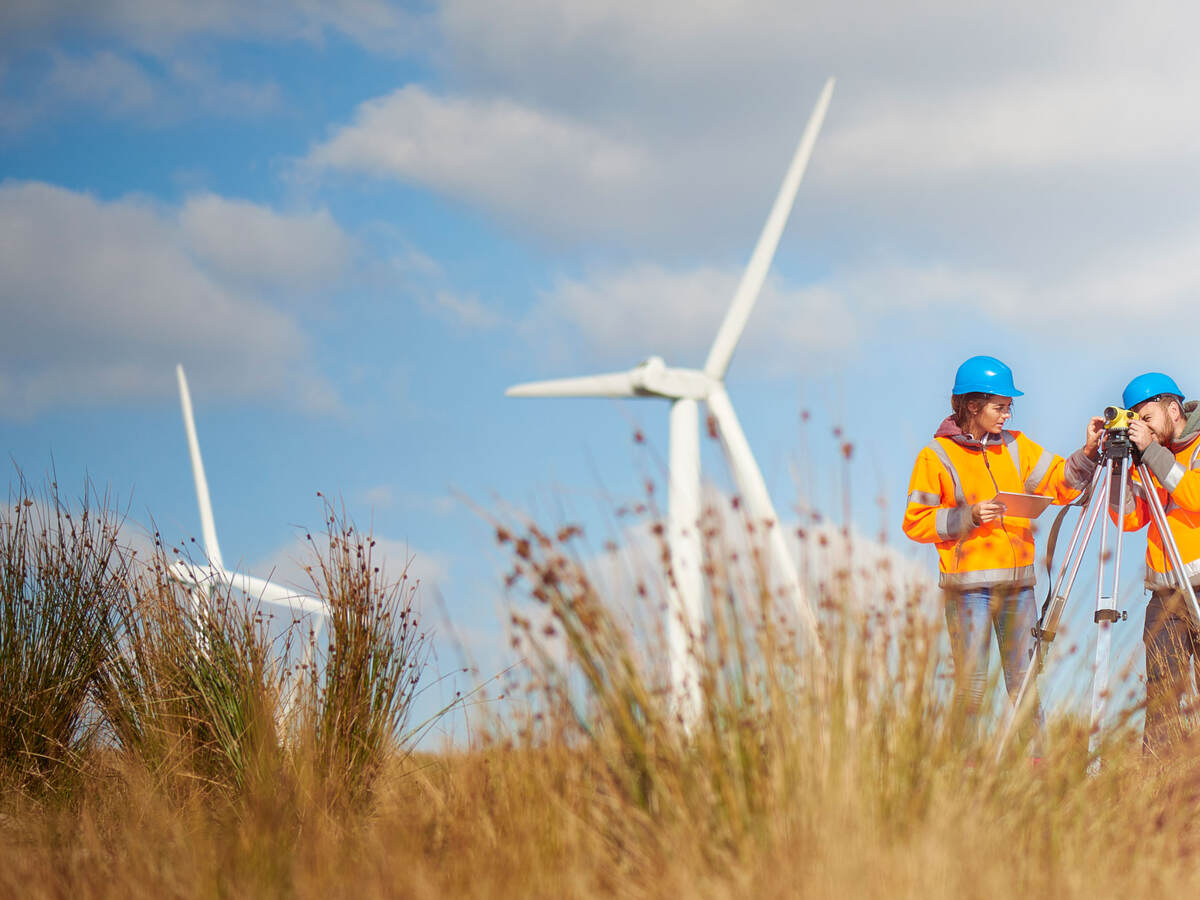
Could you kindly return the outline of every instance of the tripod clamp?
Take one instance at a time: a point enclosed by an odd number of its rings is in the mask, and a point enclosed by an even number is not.
[[[1128,610],[1102,609],[1094,612],[1094,622],[1098,624],[1103,621],[1114,622],[1123,622],[1128,620]],[[1053,642],[1057,634],[1056,629],[1034,625],[1030,630],[1035,640],[1041,643],[1048,643]]]
[[[1129,438],[1127,428],[1107,429],[1101,448],[1101,454],[1100,465],[1107,461],[1122,459],[1126,457],[1131,457],[1131,468],[1137,468],[1141,463],[1141,450]]]

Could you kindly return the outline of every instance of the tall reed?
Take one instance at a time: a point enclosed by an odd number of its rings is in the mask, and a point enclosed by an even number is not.
[[[277,647],[269,637],[265,618],[253,598],[235,597],[228,587],[216,585],[203,589],[179,583],[173,575],[168,555],[156,538],[155,551],[114,602],[117,636],[97,680],[99,704],[116,746],[163,776],[177,776],[237,792],[272,777],[280,763],[280,744],[276,726],[281,670]]]
[[[120,522],[109,499],[86,485],[76,509],[70,508],[53,480],[36,493],[18,472],[16,485],[9,490],[8,503],[0,520],[0,779],[7,785],[24,789],[49,785],[53,777],[76,768],[81,755],[92,745],[97,724],[90,698],[94,680],[113,641],[110,612],[123,590],[130,564],[118,541]]]
[[[660,652],[662,634],[639,635],[629,627],[630,597],[661,620],[670,614],[669,550],[661,547],[667,569],[656,587],[640,583],[625,596],[602,595],[576,546],[579,528],[550,532],[533,525],[501,528],[499,538],[514,554],[509,583],[533,599],[542,613],[513,615],[529,665],[532,705],[515,745],[551,754],[556,747],[572,748],[573,765],[588,770],[594,789],[563,780],[579,813],[600,836],[610,865],[626,870],[632,879],[662,879],[664,864],[687,884],[690,871],[738,871],[752,883],[766,883],[738,861],[785,856],[787,870],[807,884],[839,870],[838,859],[865,861],[853,842],[877,851],[917,835],[935,836],[961,851],[964,834],[996,853],[1006,840],[1025,847],[1033,833],[1045,835],[1061,828],[1075,842],[1089,802],[1106,809],[1143,776],[1126,719],[1101,746],[1107,764],[1101,778],[1088,779],[1087,728],[1069,717],[1055,716],[1044,742],[1049,760],[1032,763],[1018,746],[994,764],[994,733],[964,734],[954,727],[951,701],[954,674],[946,653],[940,618],[921,592],[882,572],[857,572],[861,555],[847,535],[839,541],[846,551],[826,578],[809,583],[809,601],[820,611],[822,656],[806,653],[764,580],[760,554],[733,550],[747,539],[705,524],[709,620],[690,644],[703,689],[704,714],[686,728],[674,714]],[[1016,865],[1028,877],[1047,861],[1035,856]],[[954,836],[951,823],[963,816],[983,816]],[[877,576],[871,595],[859,593],[867,575]]]
[[[160,543],[115,606],[121,634],[99,679],[101,708],[119,745],[156,768],[240,791],[252,784],[300,778],[328,797],[356,803],[369,796],[374,779],[391,755],[410,749],[409,719],[428,655],[429,634],[422,630],[415,604],[417,585],[407,579],[407,565],[394,581],[374,553],[375,541],[326,503],[325,535],[309,538],[312,592],[327,605],[327,645],[321,647],[307,619],[286,623],[282,634],[273,634],[268,607],[217,584],[205,590],[181,583]]]
[[[1100,774],[1089,775],[1088,723],[1051,709],[1040,763],[1015,745],[997,762],[992,734],[956,731],[950,700],[953,676],[938,610],[846,532],[807,545],[802,564],[819,618],[823,656],[809,655],[765,582],[761,555],[722,523],[705,521],[708,622],[691,640],[704,698],[703,715],[688,726],[680,719],[663,662],[661,625],[669,609],[670,559],[651,524],[645,555],[660,562],[657,579],[640,564],[627,588],[603,584],[578,529],[507,524],[498,535],[512,555],[513,621],[527,668],[473,743],[435,752],[411,752],[401,671],[420,677],[422,631],[396,628],[412,588],[375,572],[369,539],[331,509],[313,578],[336,609],[330,664],[304,671],[311,694],[286,730],[264,722],[262,766],[243,762],[245,789],[163,790],[227,778],[194,747],[220,747],[219,729],[188,730],[190,718],[220,716],[190,697],[208,683],[201,674],[135,690],[165,705],[134,706],[125,730],[173,737],[182,746],[154,758],[175,764],[114,767],[116,775],[87,778],[72,805],[10,805],[0,819],[0,894],[160,896],[590,896],[1041,897],[1074,899],[1194,888],[1200,847],[1200,767],[1193,738],[1158,760],[1143,757],[1133,721],[1123,720],[1103,738]],[[264,663],[224,662],[269,707],[279,656],[267,655]],[[188,616],[190,597],[178,592],[167,611],[197,660],[204,640],[220,639]],[[146,604],[179,588],[139,586]],[[186,710],[155,731],[160,708]],[[408,633],[407,655],[383,645]],[[140,638],[127,632],[122,646],[132,652]]]
[[[299,695],[298,744],[310,754],[308,762],[328,792],[353,804],[368,796],[380,771],[392,755],[412,750],[411,716],[430,651],[430,635],[422,626],[416,603],[417,584],[408,577],[408,560],[404,561],[397,576],[389,573],[376,553],[376,542],[371,534],[360,531],[342,509],[325,500],[325,534],[307,536],[311,549],[309,570],[314,590],[327,604],[329,638],[324,663],[306,670]]]

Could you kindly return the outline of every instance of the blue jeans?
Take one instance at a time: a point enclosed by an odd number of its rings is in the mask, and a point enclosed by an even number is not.
[[[996,634],[1008,696],[1014,700],[1029,667],[1033,643],[1032,628],[1038,623],[1033,587],[996,587],[944,591],[945,610],[955,668],[954,716],[968,741],[976,738],[988,675],[992,629]],[[1026,726],[1022,739],[1038,741],[1042,724],[1042,715],[1035,684],[1031,701],[1033,705],[1032,729]]]

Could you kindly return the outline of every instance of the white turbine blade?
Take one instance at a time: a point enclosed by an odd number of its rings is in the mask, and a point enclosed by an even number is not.
[[[708,406],[718,425],[727,457],[740,493],[754,526],[766,530],[768,546],[782,576],[783,588],[791,597],[795,610],[804,624],[809,629],[817,654],[821,653],[815,614],[806,598],[793,560],[787,547],[785,537],[760,471],[725,389],[717,389],[707,399]]]
[[[182,584],[190,586],[189,595],[192,607],[192,612],[195,622],[200,623],[207,617],[209,611],[210,591],[219,580],[215,576],[214,570],[209,566],[197,565],[181,558],[169,566],[169,577]],[[195,635],[198,651],[207,655],[207,642],[201,628]]]
[[[690,730],[698,722],[702,707],[699,661],[693,649],[693,642],[700,640],[703,612],[703,577],[701,564],[702,546],[699,527],[700,507],[700,460],[698,402],[691,399],[679,399],[672,403],[669,422],[668,542],[673,579],[672,606],[668,611],[667,636],[673,699],[684,726]]]
[[[197,565],[184,560],[174,562],[171,568],[173,578],[181,583],[193,585],[199,589],[211,590],[220,586],[235,589],[247,595],[272,604],[282,605],[327,617],[329,610],[327,604],[320,599],[257,577],[230,571],[210,565]]]
[[[182,366],[177,364],[177,378],[179,386],[182,410],[195,484],[205,552],[211,564],[219,568],[223,566],[215,530],[215,525],[209,491],[200,452],[193,415],[192,405],[186,377]]]
[[[508,388],[505,392],[507,396],[520,397],[631,397],[637,395],[635,389],[631,372],[616,373],[525,383]]]
[[[724,320],[709,353],[704,369],[712,378],[723,379],[743,330],[764,282],[814,146],[832,95],[834,79],[830,78],[826,83],[808,122],[774,204]]]
[[[199,587],[206,587],[215,581],[221,581],[217,576],[217,571],[210,566],[197,564],[183,559],[179,559],[172,563],[169,570],[173,579],[185,584],[189,584]]]
[[[306,595],[299,591],[276,584],[267,580],[237,572],[222,571],[222,580],[235,589],[264,602],[285,606],[324,616],[328,614],[328,607],[322,600]]]

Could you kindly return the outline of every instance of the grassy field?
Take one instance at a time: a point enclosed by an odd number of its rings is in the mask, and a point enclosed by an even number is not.
[[[513,615],[528,669],[514,677],[500,714],[477,721],[470,746],[413,753],[407,716],[421,681],[426,634],[415,620],[412,591],[371,564],[369,539],[331,509],[328,534],[314,539],[315,588],[334,606],[332,648],[320,667],[285,666],[258,618],[219,596],[202,615],[184,590],[164,576],[169,554],[130,560],[102,498],[68,512],[52,492],[34,498],[20,491],[0,532],[4,621],[0,630],[0,710],[4,717],[0,830],[0,892],[11,897],[301,896],[837,896],[1128,896],[1193,887],[1200,879],[1200,766],[1186,738],[1171,759],[1144,760],[1136,731],[1119,725],[1103,742],[1101,772],[1089,777],[1088,730],[1079,722],[1053,717],[1037,764],[1015,743],[997,763],[993,734],[964,735],[949,712],[950,679],[937,620],[901,589],[864,599],[845,595],[850,578],[826,580],[820,590],[823,655],[806,648],[768,593],[754,590],[754,554],[735,560],[716,537],[708,545],[713,623],[692,648],[701,663],[705,716],[688,730],[677,720],[653,652],[656,637],[628,626],[625,602],[601,595],[576,555],[573,528],[549,534],[527,525],[497,535],[512,552],[511,586],[536,613]],[[664,601],[652,585],[643,599],[652,613]]]

